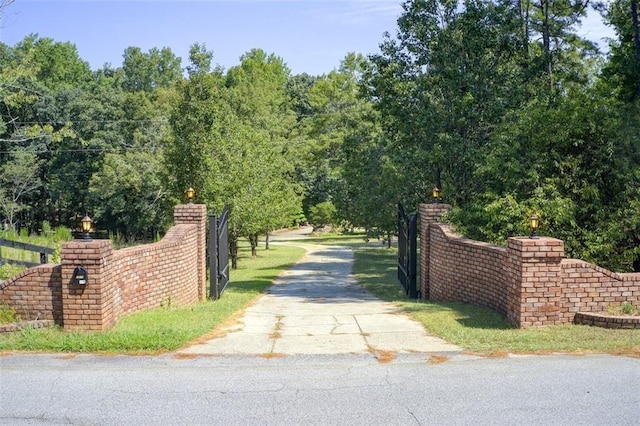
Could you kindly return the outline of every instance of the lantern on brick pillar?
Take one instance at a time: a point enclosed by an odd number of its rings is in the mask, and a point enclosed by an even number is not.
[[[539,225],[539,217],[537,214],[533,214],[530,218],[529,220],[532,233],[531,234],[529,238],[534,239],[535,239],[539,238],[537,234],[537,232]]]
[[[192,188],[194,187],[189,187],[185,192],[187,199],[189,204],[192,204],[195,196],[195,190]]]
[[[81,221],[81,226],[83,234],[83,241],[90,241],[92,240],[90,234],[92,222],[92,219],[87,215],[89,214],[85,214],[85,215]]]
[[[437,186],[434,186],[433,190],[432,188],[432,198],[434,203],[438,203],[440,199],[441,191]]]

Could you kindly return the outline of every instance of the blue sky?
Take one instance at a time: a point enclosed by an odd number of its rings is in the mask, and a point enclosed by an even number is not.
[[[139,46],[144,52],[154,47],[168,47],[187,64],[189,46],[196,42],[203,43],[214,52],[214,62],[228,68],[238,64],[240,56],[253,48],[259,48],[282,57],[294,74],[305,72],[314,75],[326,73],[338,67],[345,55],[352,51],[365,54],[376,53],[385,31],[395,34],[397,17],[401,14],[401,0],[128,0],[17,0],[4,11],[0,24],[0,41],[12,46],[31,33],[61,41],[70,41],[77,46],[80,56],[96,69],[109,62],[114,67],[121,66],[123,51],[130,46]],[[611,31],[604,27],[597,16],[591,16],[580,32],[597,42],[604,36],[612,36]]]

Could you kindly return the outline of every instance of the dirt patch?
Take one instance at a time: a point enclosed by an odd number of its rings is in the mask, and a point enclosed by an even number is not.
[[[210,340],[224,337],[228,334],[235,331],[234,326],[241,324],[240,318],[242,317],[244,310],[236,313],[220,324],[205,334],[194,340],[185,345],[185,348],[188,347],[200,344],[204,344]]]
[[[378,362],[383,363],[389,363],[393,361],[397,358],[397,353],[392,351],[387,351],[381,350],[371,347],[369,347],[368,351],[376,358]]]
[[[258,355],[262,358],[268,359],[277,358],[282,358],[286,356],[286,354],[280,353],[265,353],[260,355]]]
[[[429,357],[428,362],[431,364],[442,364],[450,360],[450,357],[441,355],[433,355]]]

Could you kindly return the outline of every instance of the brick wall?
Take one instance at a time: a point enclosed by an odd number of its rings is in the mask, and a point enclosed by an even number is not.
[[[139,310],[160,306],[179,305],[186,305],[199,300],[198,286],[193,283],[199,283],[197,259],[197,229],[191,225],[176,225],[167,234],[162,242],[141,247],[134,247],[118,251],[114,253],[110,270],[111,280],[115,289],[114,302],[118,302],[118,309],[114,312],[118,316],[126,315]]]
[[[206,206],[189,204],[176,206],[174,213],[176,223],[160,242],[114,251],[110,240],[74,241],[65,243],[62,249],[60,265],[44,265],[29,269],[8,281],[0,284],[0,300],[20,311],[21,307],[29,310],[31,320],[40,311],[40,319],[51,319],[66,329],[103,330],[110,328],[124,315],[150,308],[191,304],[206,297]],[[73,284],[74,269],[79,266],[85,267],[89,277],[87,285]]]
[[[640,306],[640,273],[615,273],[584,261],[573,259],[564,259],[561,263],[563,285],[561,289],[561,311],[565,317],[570,318],[577,312],[590,312],[605,311],[608,305],[620,305],[624,302],[632,303],[635,307]]]
[[[534,239],[526,237],[513,237],[508,239],[506,248],[463,238],[453,233],[449,227],[438,222],[438,218],[451,207],[445,204],[421,204],[420,208],[421,228],[421,289],[423,297],[441,301],[459,301],[491,308],[505,315],[509,322],[521,328],[569,323],[573,322],[577,312],[592,312],[605,311],[609,305],[618,305],[626,301],[637,307],[640,303],[640,273],[630,274],[617,274],[580,260],[564,259],[564,245],[561,240],[545,237]]]
[[[39,320],[52,320],[59,324],[62,324],[62,300],[61,277],[61,265],[46,264],[30,268],[4,282],[0,283],[0,303],[8,305],[15,309],[23,321]]]
[[[430,288],[429,293],[432,300],[451,301],[458,301],[475,304],[493,309],[504,314],[507,314],[507,293],[503,277],[503,266],[505,259],[506,251],[503,247],[499,247],[480,242],[462,238],[452,233],[449,227],[440,224],[431,227],[429,234],[431,246],[428,264]]]

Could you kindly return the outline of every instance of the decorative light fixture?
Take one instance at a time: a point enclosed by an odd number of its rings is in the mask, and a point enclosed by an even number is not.
[[[192,204],[195,194],[195,190],[191,187],[190,187],[185,191],[189,204]]]
[[[440,199],[441,191],[437,186],[433,186],[435,187],[432,190],[432,195],[433,201],[434,203],[438,203]]]
[[[90,235],[91,227],[93,221],[92,220],[88,215],[89,214],[85,214],[85,215],[81,221],[81,225],[83,234],[83,241],[90,241],[92,240]]]
[[[535,214],[533,214],[529,219],[532,232],[529,238],[534,239],[535,239],[539,238],[537,234],[537,228],[538,230],[540,219],[539,221],[539,216]]]

